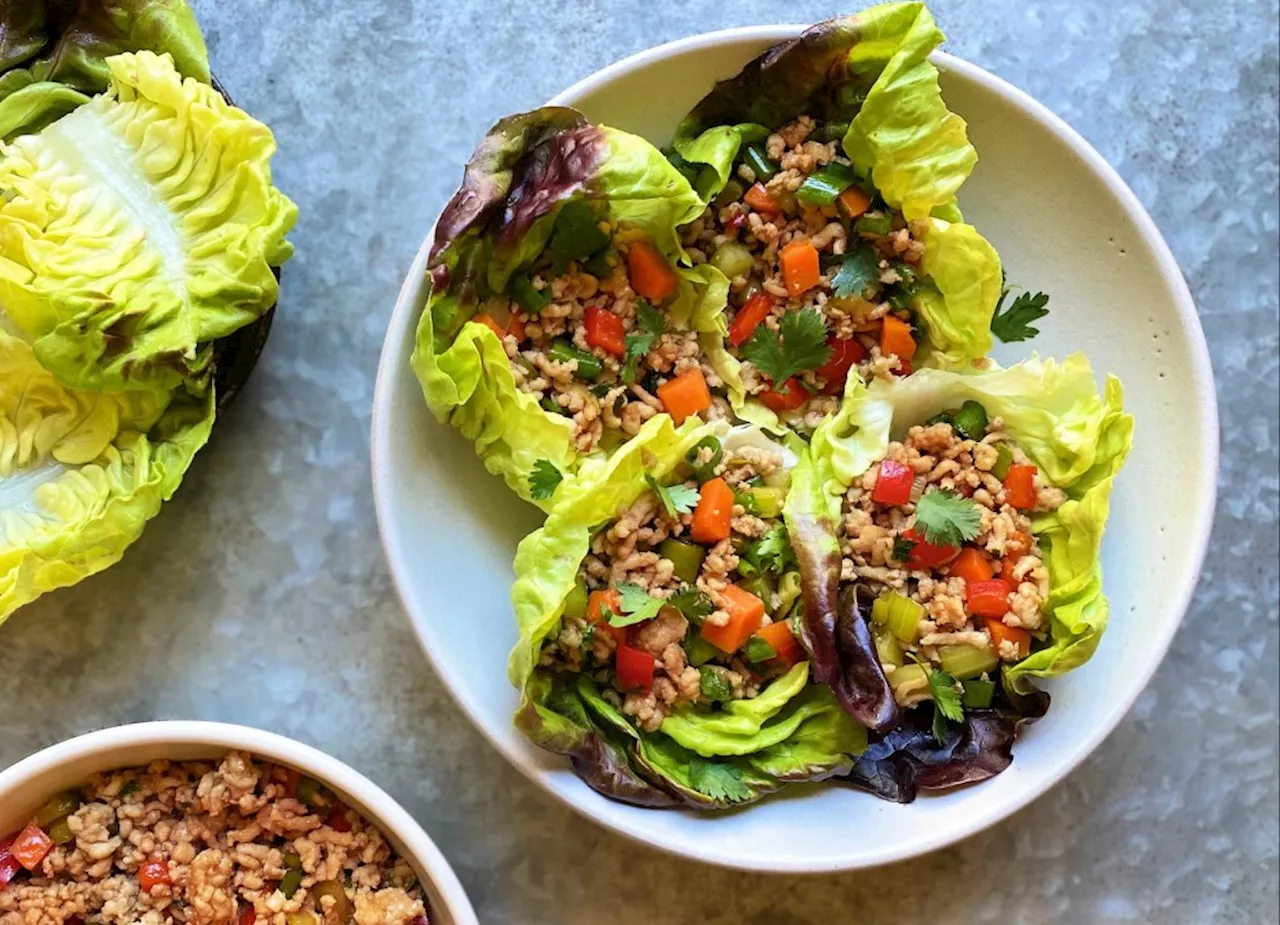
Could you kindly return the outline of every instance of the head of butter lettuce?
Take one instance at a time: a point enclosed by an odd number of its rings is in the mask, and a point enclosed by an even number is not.
[[[742,144],[757,142],[803,113],[848,126],[841,146],[857,172],[870,178],[885,202],[925,228],[923,268],[930,284],[921,287],[913,305],[924,337],[917,365],[963,370],[991,350],[990,322],[1001,292],[1001,263],[995,250],[973,227],[963,223],[955,197],[978,158],[967,138],[964,120],[947,109],[939,89],[938,72],[927,56],[945,39],[923,2],[901,2],[872,7],[860,13],[813,26],[797,38],[773,47],[746,65],[738,76],[718,84],[679,125],[673,144],[676,154],[691,165],[702,165],[694,181],[704,201],[710,201],[728,181]]]
[[[518,390],[501,342],[489,328],[471,320],[488,300],[506,301],[512,275],[531,264],[548,248],[558,254],[558,218],[569,203],[579,213],[584,203],[596,219],[642,234],[674,265],[684,256],[676,228],[701,214],[701,201],[681,174],[647,141],[624,132],[590,124],[574,109],[549,107],[503,119],[492,128],[468,162],[462,185],[443,212],[436,227],[429,265],[430,290],[420,318],[412,364],[432,413],[470,438],[489,472],[500,475],[518,495],[530,501],[529,476],[538,460],[546,460],[565,473],[572,473],[583,459],[571,442],[572,424],[565,416],[541,409],[533,396]],[[700,333],[712,350],[721,343],[726,327],[721,317],[728,283],[713,267],[677,267],[681,287],[667,312]]]
[[[195,454],[207,440],[214,417],[213,390],[198,397],[185,391],[85,391],[70,389],[39,363],[30,345],[0,324],[0,622],[44,592],[70,585],[115,563],[177,487]]]
[[[1088,360],[1080,353],[1061,360],[1033,358],[1008,368],[965,374],[926,369],[891,383],[877,382],[849,390],[838,412],[814,433],[810,456],[802,462],[798,479],[824,485],[823,490],[796,497],[810,504],[804,515],[818,522],[836,524],[844,489],[884,457],[889,441],[901,439],[908,428],[969,399],[982,403],[991,419],[1002,418],[1007,432],[1052,484],[1066,491],[1068,500],[1053,512],[1036,515],[1032,521],[1050,576],[1050,592],[1045,604],[1051,634],[1048,643],[1005,671],[1006,688],[1021,677],[1060,675],[1085,663],[1095,651],[1108,620],[1108,602],[1103,592],[1100,547],[1107,519],[1112,485],[1131,447],[1134,419],[1124,412],[1121,383],[1110,375],[1100,395]]]
[[[81,389],[168,390],[181,386],[204,388],[208,382],[215,341],[256,320],[276,303],[278,288],[272,270],[292,254],[285,236],[296,220],[296,207],[271,184],[270,161],[276,147],[270,129],[231,106],[208,84],[180,75],[170,57],[145,51],[112,56],[104,62],[111,80],[107,90],[36,133],[0,145],[0,303],[10,322],[32,344],[37,360],[69,386]]]
[[[713,711],[686,704],[667,716],[658,732],[644,732],[603,697],[599,685],[586,675],[557,672],[537,665],[543,642],[559,633],[561,616],[594,532],[647,490],[646,473],[662,481],[681,464],[689,450],[707,436],[725,437],[726,425],[687,421],[677,428],[666,415],[648,420],[639,434],[611,457],[585,460],[577,476],[566,482],[545,525],[520,543],[515,562],[516,580],[511,593],[520,636],[509,662],[510,681],[522,692],[515,723],[538,746],[568,756],[577,774],[592,788],[612,799],[648,807],[728,808],[754,801],[790,782],[821,780],[848,772],[866,743],[866,732],[845,714],[828,688],[810,681],[809,662],[801,662],[769,684],[755,699],[733,702]]]

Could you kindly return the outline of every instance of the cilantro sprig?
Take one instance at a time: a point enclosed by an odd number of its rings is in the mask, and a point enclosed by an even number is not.
[[[796,560],[785,524],[778,523],[774,525],[762,536],[742,549],[739,554],[739,572],[747,577],[761,573],[769,572],[780,574],[786,570],[789,565],[796,565]]]
[[[787,312],[781,319],[777,334],[761,324],[742,347],[743,356],[753,363],[758,370],[779,386],[798,373],[819,367],[830,358],[832,351],[826,344],[827,328],[820,312],[814,308],[807,308],[797,312]]]
[[[736,803],[750,800],[754,795],[752,788],[743,781],[740,769],[733,765],[717,762],[711,762],[695,755],[690,763],[689,780],[694,789],[720,802]]]
[[[551,498],[564,477],[558,468],[547,459],[540,459],[535,462],[528,478],[531,499],[541,501]]]
[[[915,529],[930,545],[945,546],[957,546],[977,536],[981,528],[981,512],[975,501],[959,496],[950,490],[938,489],[925,493],[916,505]]]
[[[709,596],[695,588],[687,588],[678,592],[668,599],[667,603],[676,609],[691,623],[695,625],[700,625],[714,612],[714,605]]]
[[[645,589],[631,582],[622,582],[617,585],[620,600],[619,607],[622,613],[614,613],[606,606],[608,624],[615,627],[625,627],[654,618],[666,603],[663,599],[651,597]]]
[[[1007,286],[1002,292],[990,325],[992,333],[1003,343],[1023,342],[1032,339],[1041,332],[1032,324],[1049,313],[1047,306],[1050,297],[1044,292],[1033,293],[1027,292],[1020,293],[1006,309],[1004,305],[1010,291]]]
[[[670,517],[675,518],[681,514],[691,512],[696,506],[700,497],[698,490],[679,484],[668,486],[662,486],[653,476],[646,474],[645,479],[650,488],[655,494]]]
[[[630,384],[634,382],[639,361],[652,349],[657,340],[665,331],[665,318],[645,300],[641,300],[636,303],[637,329],[626,335],[624,361],[621,376],[625,383]]]
[[[839,298],[863,297],[868,289],[878,286],[880,281],[879,261],[874,250],[869,247],[859,247],[845,255],[836,274],[831,281],[835,296]]]
[[[955,678],[949,673],[943,670],[933,668],[913,656],[917,664],[925,671],[934,705],[934,714],[932,728],[934,738],[940,744],[945,744],[947,737],[947,721],[963,722],[962,692]]]

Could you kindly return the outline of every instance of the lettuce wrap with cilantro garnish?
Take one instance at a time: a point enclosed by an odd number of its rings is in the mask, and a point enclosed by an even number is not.
[[[945,40],[922,2],[877,5],[857,14],[815,25],[797,38],[774,47],[747,65],[738,76],[718,84],[680,124],[673,142],[673,158],[689,176],[705,202],[712,202],[733,176],[745,145],[760,143],[790,120],[804,113],[819,119],[828,127],[847,127],[839,137],[841,153],[850,160],[858,184],[917,227],[924,243],[923,276],[910,301],[922,338],[917,366],[964,370],[986,355],[992,345],[990,323],[1002,289],[1001,262],[994,248],[971,226],[963,223],[955,195],[978,160],[962,118],[946,109],[936,71],[928,55]],[[768,415],[758,408],[751,418],[767,422]]]
[[[826,687],[811,681],[807,659],[774,676],[755,698],[734,700],[718,706],[683,702],[664,718],[658,731],[645,731],[605,695],[605,679],[597,672],[563,670],[541,658],[545,643],[557,637],[593,535],[654,485],[686,478],[695,453],[711,439],[731,453],[739,442],[773,444],[755,429],[688,421],[677,428],[666,415],[648,420],[639,434],[609,458],[590,458],[561,487],[547,523],[519,544],[512,598],[520,635],[509,662],[509,679],[522,693],[515,723],[537,745],[569,757],[577,774],[592,788],[615,800],[651,807],[725,808],[752,802],[792,781],[820,780],[849,771],[866,741],[865,730],[849,719]],[[798,589],[803,601],[809,591]]]
[[[587,456],[574,445],[572,421],[564,414],[542,407],[534,396],[518,388],[509,357],[497,332],[482,322],[548,296],[530,288],[528,271],[540,260],[557,274],[573,263],[606,273],[609,252],[619,240],[646,240],[673,269],[679,284],[662,314],[670,322],[698,333],[702,349],[714,357],[726,330],[721,315],[728,282],[710,267],[686,267],[677,228],[700,214],[702,203],[682,175],[647,141],[624,132],[590,124],[574,109],[548,107],[503,119],[492,128],[468,162],[462,185],[437,222],[429,264],[429,293],[419,321],[412,363],[429,407],[438,419],[452,424],[473,442],[488,471],[501,476],[522,498],[545,505],[548,499],[530,491],[530,474],[541,459],[563,474],[572,474]]]

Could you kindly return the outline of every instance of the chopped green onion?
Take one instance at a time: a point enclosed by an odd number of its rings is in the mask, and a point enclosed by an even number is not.
[[[769,158],[762,147],[753,144],[747,146],[744,152],[744,161],[754,174],[759,182],[766,182],[778,173],[778,166]]]
[[[777,657],[777,653],[769,643],[761,637],[753,635],[748,641],[745,648],[745,654],[748,661],[753,664],[759,664]]]
[[[584,582],[580,580],[575,583],[573,587],[565,597],[563,615],[570,618],[585,619],[587,613],[589,594]]]
[[[700,668],[700,690],[703,698],[713,702],[728,701],[733,699],[733,687],[727,676],[728,670],[719,666],[705,665]]]
[[[1008,471],[1014,460],[1014,455],[1012,449],[1008,444],[1002,443],[997,445],[997,459],[991,470],[992,474],[997,478],[1002,480],[1007,476]]]
[[[704,482],[714,477],[716,467],[718,467],[723,458],[723,448],[721,442],[715,436],[705,436],[686,453],[686,461],[691,467],[695,476],[699,482]],[[705,462],[697,462],[702,449],[711,450],[711,457]]]
[[[565,340],[555,340],[548,349],[548,356],[553,360],[563,363],[572,360],[577,360],[576,375],[580,378],[593,381],[599,377],[603,370],[603,365],[601,360],[592,354],[577,348]]]
[[[71,792],[62,792],[51,798],[36,811],[35,820],[40,827],[47,827],[50,823],[67,816],[76,811],[80,804],[79,795]]]
[[[847,133],[850,125],[849,121],[838,121],[840,122],[829,123],[819,126],[814,132],[812,136],[813,140],[824,143],[834,141],[841,141]]]
[[[919,623],[924,614],[924,608],[920,603],[895,592],[889,592],[878,597],[872,606],[872,621],[886,626],[893,635],[903,642],[913,642],[917,636]]]
[[[858,218],[854,224],[854,230],[857,234],[869,237],[879,237],[892,232],[892,216],[885,214],[876,214],[868,213]]]
[[[303,876],[303,872],[300,867],[289,867],[280,882],[279,889],[286,899],[291,899],[299,887]]]
[[[512,297],[529,315],[536,315],[551,302],[551,296],[547,291],[536,289],[528,276],[518,275],[511,279],[509,286]]]
[[[555,400],[552,396],[548,395],[543,397],[539,402],[539,406],[546,411],[556,414],[564,414],[565,410]]]
[[[675,576],[682,581],[689,583],[696,581],[706,554],[705,548],[696,544],[672,538],[668,538],[662,542],[658,548],[659,555],[673,563]]]
[[[730,279],[748,274],[754,266],[755,259],[748,248],[740,242],[734,241],[724,241],[713,253],[710,259],[712,265]]]
[[[969,440],[980,441],[985,435],[988,424],[988,418],[985,408],[978,402],[971,400],[967,400],[958,411],[954,413],[952,423],[961,436]]]
[[[53,823],[47,830],[50,839],[56,845],[62,845],[70,843],[74,838],[68,822],[66,818],[62,818]]]
[[[942,411],[926,419],[924,423],[926,427],[938,424],[946,424],[954,427],[955,422],[951,411]]]
[[[963,690],[961,702],[964,707],[979,709],[990,707],[993,699],[995,688],[995,683],[989,680],[971,679],[963,682]]]
[[[993,649],[962,645],[948,645],[938,648],[938,654],[942,669],[960,680],[972,679],[995,670],[1000,663]]]
[[[695,631],[688,634],[684,641],[684,646],[687,660],[693,667],[699,667],[714,658],[722,654],[720,650],[712,644],[703,639],[699,632]]]
[[[800,201],[813,206],[826,206],[834,204],[841,193],[856,182],[856,176],[850,166],[834,162],[808,176],[796,191],[796,198]]]

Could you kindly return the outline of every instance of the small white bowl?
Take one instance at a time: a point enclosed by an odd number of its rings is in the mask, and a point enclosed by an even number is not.
[[[114,727],[79,736],[40,751],[0,773],[0,834],[16,830],[29,821],[34,810],[56,792],[81,785],[94,773],[146,765],[154,760],[186,761],[216,759],[234,749],[291,768],[317,779],[379,829],[417,874],[427,895],[431,925],[478,925],[477,917],[456,875],[433,841],[405,810],[373,782],[341,762],[309,746],[266,731],[220,723],[189,721],[160,721]]]
[[[967,218],[1000,249],[1012,283],[1052,293],[1051,312],[1033,346],[1044,355],[1086,351],[1097,372],[1120,375],[1137,426],[1132,454],[1114,492],[1103,561],[1113,620],[1096,656],[1088,665],[1047,685],[1056,700],[1047,717],[1019,738],[1012,767],[994,780],[899,807],[836,785],[805,787],[730,815],[645,810],[611,802],[582,785],[565,762],[530,745],[510,724],[517,697],[506,680],[505,661],[517,636],[508,596],[515,543],[538,523],[538,514],[485,472],[466,441],[431,417],[409,365],[417,320],[424,304],[428,237],[403,286],[386,338],[375,393],[372,444],[375,499],[383,542],[398,589],[428,656],[464,711],[515,766],[571,807],[622,834],[674,853],[724,866],[771,871],[827,871],[877,865],[941,848],[996,822],[1032,801],[1073,769],[1114,729],[1154,673],[1189,603],[1209,539],[1219,451],[1216,402],[1207,349],[1189,292],[1165,242],[1137,199],[1110,166],[1071,128],[1025,94],[972,64],[937,53],[945,99],[965,119],[981,160],[959,197]],[[719,79],[729,78],[764,48],[799,34],[799,26],[773,26],[712,32],[651,49],[606,68],[560,94],[552,102],[581,108],[590,119],[667,143],[679,120]],[[995,352],[1002,363],[1019,359],[1030,351],[1015,343]]]

